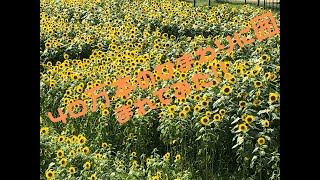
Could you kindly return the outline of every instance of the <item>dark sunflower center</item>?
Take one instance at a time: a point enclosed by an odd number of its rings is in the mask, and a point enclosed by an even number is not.
[[[277,98],[275,96],[271,96],[271,100],[275,100]]]
[[[209,122],[207,121],[209,120],[205,118],[203,121],[205,123]]]
[[[225,88],[224,92],[226,92],[226,93],[230,91],[230,89],[229,88]]]

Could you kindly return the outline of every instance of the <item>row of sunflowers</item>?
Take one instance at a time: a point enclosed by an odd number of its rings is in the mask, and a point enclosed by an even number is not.
[[[280,179],[280,136],[280,34],[239,47],[236,43],[230,53],[216,48],[216,39],[229,48],[227,37],[247,27],[252,28],[250,20],[269,11],[249,5],[236,7],[228,4],[195,7],[183,1],[155,0],[40,0],[40,7],[40,179],[86,179],[135,180],[146,179],[158,180],[163,179],[170,180],[253,179]],[[160,80],[159,73],[153,68],[168,62],[177,64],[176,59],[184,54],[191,54],[194,61],[190,70],[182,73],[177,67],[169,80]],[[58,108],[67,114],[68,104],[82,99],[88,107],[87,114],[77,118],[68,117],[66,123],[52,122],[48,116],[49,111],[55,117],[59,117]],[[170,104],[163,103],[152,93],[181,81],[186,81],[191,84],[190,93],[181,98],[176,98],[173,90],[165,92],[163,97],[173,99]],[[123,77],[132,76],[128,83],[138,88],[130,93],[128,97],[114,97],[117,87],[108,86],[117,81],[119,74]],[[110,105],[104,109],[105,99],[99,98],[97,102],[97,110],[92,113],[93,102],[91,96],[83,92],[103,84],[108,84],[100,90],[109,93]],[[201,63],[196,53],[198,48],[213,47],[216,51],[216,57],[211,61]],[[140,88],[137,77],[143,70],[152,72],[157,81],[144,89]],[[131,106],[134,113],[126,123],[120,124],[114,110],[126,105]],[[198,90],[190,79],[196,74],[211,74],[207,81],[213,82],[211,86]],[[145,106],[146,114],[138,115],[133,105],[137,100],[149,98],[156,109]],[[212,66],[216,68],[222,81],[217,81],[211,70]],[[276,23],[280,29],[280,14],[272,12]],[[80,112],[83,107],[75,106],[72,111]],[[227,73],[222,70],[220,62],[225,64]],[[254,38],[253,30],[246,36]]]

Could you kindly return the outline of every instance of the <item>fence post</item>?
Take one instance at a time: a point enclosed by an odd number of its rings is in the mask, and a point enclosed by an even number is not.
[[[208,4],[210,7],[211,3],[210,5],[210,0],[208,0]]]
[[[260,0],[258,0],[258,2],[257,6],[259,6]]]
[[[245,4],[246,4],[246,0],[245,0]]]
[[[265,8],[265,0],[264,1],[264,10]]]
[[[195,1],[197,0],[192,1],[194,2],[193,5],[194,3],[194,8],[196,3]]]

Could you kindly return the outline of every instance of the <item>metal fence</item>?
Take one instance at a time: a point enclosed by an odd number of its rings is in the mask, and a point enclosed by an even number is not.
[[[254,4],[261,7],[265,8],[274,9],[280,9],[280,0],[207,0],[209,6],[210,6],[215,3],[222,3],[239,4],[243,3],[246,4]],[[192,2],[195,7],[198,2],[203,2],[206,0],[185,0],[188,2]]]

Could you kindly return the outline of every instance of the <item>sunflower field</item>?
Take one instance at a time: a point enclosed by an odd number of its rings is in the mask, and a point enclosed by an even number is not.
[[[280,179],[280,33],[260,41],[256,40],[241,47],[233,39],[234,45],[230,52],[225,51],[231,46],[226,37],[247,27],[251,30],[245,34],[249,38],[256,38],[249,20],[271,11],[250,5],[237,6],[226,4],[193,7],[191,2],[173,0],[40,0],[40,7],[40,179],[71,180],[216,180],[259,180]],[[178,82],[188,82],[191,86],[188,94],[177,99],[174,88],[168,88],[163,94],[164,99],[172,99],[169,104],[162,103],[154,93]],[[119,77],[130,77],[128,83],[137,88],[129,92],[129,96],[115,97],[117,86],[110,86],[117,81]],[[68,105],[81,99],[88,107],[85,115],[75,118],[69,116]],[[100,97],[94,102],[91,95],[83,92],[104,84],[99,92],[107,92],[110,99],[109,106],[105,106],[106,98]],[[202,62],[196,53],[198,49],[208,47],[215,49],[216,55],[213,60]],[[177,58],[189,53],[193,60],[190,70],[182,72],[177,65]],[[138,74],[149,70],[155,78],[155,83],[145,84],[147,88],[140,88]],[[131,108],[132,114],[126,123],[119,123],[115,110],[125,106]],[[167,74],[168,66],[160,72],[154,68],[165,63],[174,63],[173,75],[168,80],[162,80],[160,74]],[[210,74],[201,83],[211,82],[211,86],[198,88],[192,80],[195,74]],[[150,99],[150,105],[145,104],[145,114],[138,114],[135,103],[146,98]],[[55,119],[59,117],[59,108],[67,115],[66,122],[53,122],[48,115],[50,111]],[[280,13],[272,12],[273,17],[280,30]],[[83,105],[72,106],[74,113],[82,111]],[[218,49],[215,43],[218,39],[226,49]],[[221,80],[218,81],[211,68],[215,67]],[[225,66],[225,72],[221,66],[221,61]],[[93,112],[94,104],[98,107]],[[156,107],[151,109],[151,104]]]

